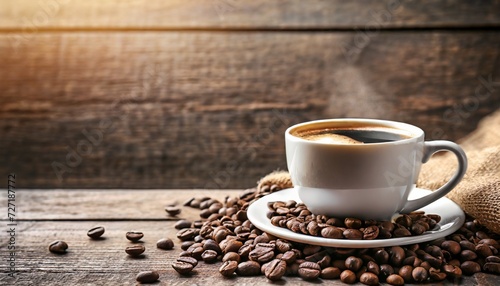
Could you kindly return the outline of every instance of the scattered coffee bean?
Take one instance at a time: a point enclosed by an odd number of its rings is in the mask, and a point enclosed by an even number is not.
[[[158,240],[156,246],[157,244],[157,248],[165,250],[171,250],[174,246],[174,242],[169,238],[165,238]]]
[[[483,267],[483,269],[487,272],[496,274],[500,274],[500,263],[492,262],[486,262]]]
[[[264,274],[269,280],[274,281],[280,280],[285,274],[287,265],[286,266],[286,262],[279,259],[275,259],[265,264],[264,265]]]
[[[89,230],[88,230],[87,234],[90,238],[94,239],[98,239],[99,238],[103,235],[105,231],[104,227],[100,226],[92,228]]]
[[[379,280],[378,276],[373,273],[369,272],[362,273],[359,279],[360,282],[366,285],[379,285]]]
[[[176,237],[183,241],[191,240],[199,233],[199,229],[197,232],[197,229],[193,228],[185,228],[178,231]]]
[[[327,267],[321,270],[320,278],[325,279],[339,279],[340,277],[341,271],[339,268],[335,267]]]
[[[144,271],[139,273],[138,273],[135,280],[141,283],[153,283],[159,280],[159,276],[158,272],[154,271]]]
[[[131,256],[136,257],[140,256],[145,250],[145,247],[142,245],[136,245],[128,247],[125,250],[125,252]]]
[[[302,263],[299,266],[298,273],[301,278],[305,280],[312,280],[316,279],[320,276],[321,272],[321,267],[316,263],[307,261]]]
[[[500,263],[500,257],[496,256],[490,256],[486,258],[485,261],[487,262]]]
[[[386,282],[391,285],[401,286],[404,285],[404,280],[400,275],[396,274],[391,274],[386,278]]]
[[[67,243],[63,241],[57,240],[49,244],[49,251],[53,253],[60,254],[65,254],[68,247]]]
[[[481,267],[479,264],[479,263],[472,261],[464,261],[460,266],[460,267],[462,270],[463,274],[468,275],[472,275],[481,271]]]
[[[441,245],[442,249],[443,249],[449,252],[453,255],[458,255],[461,251],[461,247],[459,243],[455,241],[451,240],[445,240]]]
[[[143,238],[144,234],[142,232],[138,232],[134,231],[132,232],[127,232],[126,234],[126,238],[131,241],[134,242],[136,242]]]
[[[462,272],[460,268],[456,266],[448,264],[446,265],[444,265],[443,268],[444,272],[448,275],[447,276],[454,278],[458,278],[462,276]]]
[[[353,284],[355,283],[357,278],[355,273],[350,270],[345,270],[341,273],[340,278],[340,280],[344,283],[349,284]]]
[[[422,267],[418,266],[420,267],[415,267],[412,272],[412,276],[414,281],[418,282],[422,282],[426,281],[428,277],[428,273],[426,269]]]
[[[236,261],[229,260],[224,262],[223,263],[219,269],[219,272],[224,276],[229,277],[233,275],[233,274],[236,270],[238,266],[238,262]]]
[[[409,283],[413,281],[413,275],[412,277],[413,267],[408,265],[405,265],[401,267],[398,273],[404,280],[407,283]]]
[[[217,252],[213,250],[204,250],[204,251],[201,255],[202,260],[206,263],[213,263],[217,260],[217,256],[218,256]]]
[[[180,220],[176,222],[174,226],[176,230],[177,229],[179,230],[181,229],[190,228],[192,224],[192,222],[187,220]]]
[[[165,210],[169,215],[170,216],[176,216],[180,214],[181,213],[181,209],[179,207],[173,206],[167,206],[166,208],[165,206]]]
[[[172,266],[178,273],[182,275],[186,275],[190,274],[193,269],[193,268],[197,266],[198,262],[195,258],[191,257],[179,257],[172,265]]]
[[[241,276],[255,276],[260,274],[261,272],[261,267],[259,263],[255,261],[244,261],[246,262],[239,263],[236,270],[236,273]]]
[[[443,281],[447,277],[446,273],[442,272],[438,269],[432,267],[428,269],[429,275],[429,277],[434,281]]]
[[[350,256],[345,260],[345,264],[346,268],[354,272],[357,272],[363,265],[363,261],[359,258],[354,256]]]
[[[230,261],[237,261],[235,262],[239,263],[241,259],[239,254],[235,252],[229,252],[225,254],[222,259],[223,262]]]

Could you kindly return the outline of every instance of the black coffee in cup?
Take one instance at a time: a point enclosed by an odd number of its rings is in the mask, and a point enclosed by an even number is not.
[[[323,128],[319,129],[299,130],[292,132],[292,135],[299,137],[306,140],[328,143],[349,144],[362,144],[377,143],[397,141],[414,137],[410,133],[404,130],[401,130],[394,128],[378,126],[369,126],[370,127]]]

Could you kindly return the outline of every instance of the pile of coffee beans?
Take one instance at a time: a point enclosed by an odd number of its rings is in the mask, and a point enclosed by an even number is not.
[[[260,189],[249,189],[238,197],[227,197],[222,201],[207,197],[190,199],[183,205],[200,209],[200,219],[192,222],[184,220],[178,221],[175,226],[178,230],[177,237],[182,241],[180,257],[171,266],[182,275],[189,275],[201,260],[207,263],[223,262],[218,267],[221,275],[229,277],[234,276],[252,276],[263,275],[272,281],[279,280],[284,276],[298,276],[305,280],[326,279],[337,279],[348,284],[359,282],[368,285],[376,285],[383,282],[393,285],[449,280],[456,282],[464,275],[470,275],[483,271],[500,275],[499,236],[489,232],[471,217],[455,234],[426,243],[403,246],[357,249],[324,247],[293,242],[275,237],[254,227],[247,217],[246,212],[248,207],[254,200],[280,189],[276,186],[264,186]],[[306,234],[328,237],[351,239],[378,239],[418,235],[434,227],[441,217],[417,212],[399,217],[394,223],[388,222],[363,221],[351,218],[345,219],[328,218],[311,214],[304,206],[295,202],[276,202],[270,205],[269,215],[274,224]]]
[[[356,218],[332,218],[322,215],[316,215],[311,213],[303,203],[298,203],[295,201],[291,200],[286,202],[280,201],[267,203],[269,209],[267,216],[273,225],[290,229],[292,232],[327,238],[338,239],[367,240],[406,237],[420,235],[434,228],[441,219],[440,215],[430,214],[426,214],[423,212],[414,212],[402,215],[396,218],[395,222],[387,221],[363,220]]]

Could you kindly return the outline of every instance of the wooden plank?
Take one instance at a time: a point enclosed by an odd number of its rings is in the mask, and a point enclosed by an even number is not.
[[[500,73],[499,56],[500,32],[430,32],[382,32],[359,43],[359,33],[241,32],[189,32],[113,33],[109,32],[39,33],[28,41],[15,46],[7,35],[0,36],[1,63],[0,76],[0,172],[6,174],[14,171],[19,177],[19,187],[111,188],[251,188],[259,178],[277,168],[286,168],[283,135],[287,126],[307,120],[338,117],[371,117],[405,121],[422,127],[430,138],[458,139],[473,130],[480,119],[500,107],[499,91],[491,85],[489,91],[481,85],[489,78],[496,82]]]
[[[52,0],[36,2],[26,0],[2,1],[0,12],[0,29],[20,29],[26,32],[48,29],[199,29],[333,29],[375,28],[464,27],[485,27],[498,26],[500,22],[500,1],[452,1],[438,0],[416,1],[336,1],[317,0],[304,2],[299,0],[273,1],[258,0],[254,1],[245,0],[214,0],[210,1],[194,0],[163,1],[159,0],[144,1],[136,0],[122,1],[118,0],[104,1],[93,0],[89,1]]]
[[[23,220],[149,220],[176,220],[189,217],[199,219],[199,210],[188,207],[182,207],[183,203],[187,200],[194,197],[201,198],[207,196],[223,201],[226,196],[238,194],[240,191],[200,190],[84,190],[34,190],[22,189],[16,191],[16,220]],[[165,205],[174,204],[180,206],[182,211],[177,217],[171,217],[164,211]],[[7,205],[7,196],[1,196],[0,205]],[[7,212],[1,215],[1,219],[7,220]],[[8,191],[2,190],[3,194]]]

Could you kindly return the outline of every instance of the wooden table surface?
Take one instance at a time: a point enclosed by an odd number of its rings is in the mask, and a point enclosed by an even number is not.
[[[240,190],[66,190],[17,190],[10,207],[15,206],[14,221],[8,221],[7,198],[7,190],[3,189],[0,201],[2,208],[1,250],[2,254],[0,285],[136,285],[135,277],[138,272],[145,270],[157,270],[160,274],[159,285],[259,285],[270,283],[264,276],[252,277],[223,278],[218,272],[219,263],[212,265],[200,262],[190,278],[181,276],[170,266],[181,251],[174,224],[178,218],[168,217],[164,210],[165,205],[175,202],[181,203],[192,197],[208,196],[222,200],[227,196],[236,196]],[[133,230],[142,231],[145,235],[142,241],[146,249],[144,259],[131,259],[123,250],[133,244],[125,238],[125,232]],[[459,284],[466,285],[500,285],[500,276],[479,273],[472,277],[465,277]],[[6,261],[9,256],[8,245],[12,240],[6,231],[15,228],[15,271],[14,278],[10,277]],[[307,285],[312,284],[341,285],[340,280],[307,282],[295,277],[286,277],[282,281],[274,283],[281,285]],[[69,246],[67,254],[59,256],[48,251],[48,244],[55,240],[64,240]],[[102,240],[91,240],[86,234],[88,229],[101,224],[107,229]],[[167,237],[172,238],[175,244],[174,249],[170,251],[156,249],[156,240]],[[179,217],[194,220],[199,218],[198,214],[199,210],[183,207]]]

